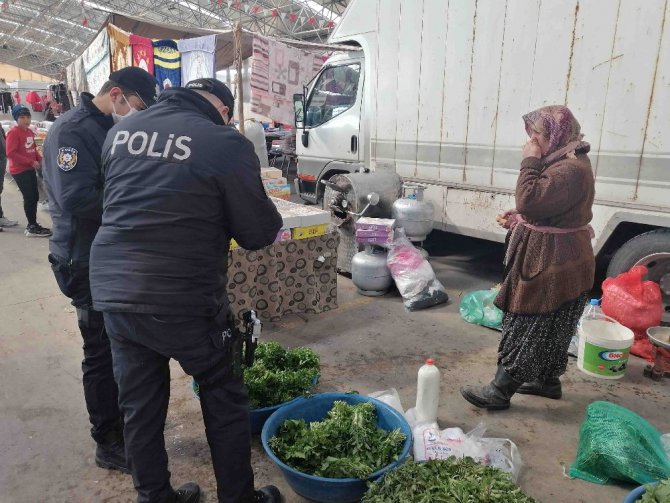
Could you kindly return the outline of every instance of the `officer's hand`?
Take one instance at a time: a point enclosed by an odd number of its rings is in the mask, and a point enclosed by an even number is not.
[[[38,169],[39,169],[41,165],[39,161],[34,161],[32,165],[33,168]]]

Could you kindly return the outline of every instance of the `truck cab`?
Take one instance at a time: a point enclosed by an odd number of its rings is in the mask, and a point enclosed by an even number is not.
[[[305,96],[296,95],[296,114],[298,169],[296,181],[296,191],[304,201],[317,205],[323,194],[323,186],[320,181],[327,180],[336,174],[354,172],[360,169],[365,163],[366,136],[361,120],[365,85],[364,58],[362,50],[337,54],[329,59],[317,75],[306,88]]]

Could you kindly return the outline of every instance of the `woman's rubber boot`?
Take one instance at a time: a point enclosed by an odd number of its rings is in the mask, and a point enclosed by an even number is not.
[[[484,408],[490,410],[501,410],[509,408],[510,404],[510,399],[515,393],[522,383],[515,380],[506,372],[502,366],[499,366],[494,379],[487,386],[464,386],[461,390],[462,396],[470,403],[480,408]]]
[[[522,394],[534,395],[552,399],[560,399],[562,395],[561,381],[557,378],[550,378],[545,380],[538,379],[529,383],[525,383],[517,389],[517,393]]]

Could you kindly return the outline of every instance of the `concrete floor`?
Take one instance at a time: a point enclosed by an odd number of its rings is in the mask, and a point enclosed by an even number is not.
[[[319,391],[359,391],[363,394],[395,386],[407,408],[413,405],[416,373],[425,357],[434,357],[443,374],[440,412],[440,425],[470,429],[485,420],[489,436],[511,438],[518,446],[526,466],[519,482],[526,492],[544,503],[619,503],[630,488],[595,485],[565,477],[562,469],[575,459],[579,428],[586,406],[594,400],[610,400],[638,412],[662,432],[670,432],[670,386],[667,380],[658,384],[642,377],[643,362],[634,357],[624,379],[619,382],[600,381],[579,373],[573,360],[564,381],[564,400],[554,401],[528,396],[515,395],[512,409],[491,414],[468,405],[459,394],[460,385],[491,379],[499,333],[463,322],[458,315],[458,301],[463,292],[488,287],[500,278],[501,246],[444,234],[434,235],[429,244],[433,264],[453,300],[449,305],[415,313],[406,313],[397,294],[375,299],[359,296],[348,279],[339,278],[339,310],[306,317],[289,316],[277,325],[266,327],[265,336],[287,345],[308,345],[320,353],[323,364]],[[0,233],[0,469],[0,503],[29,502],[129,502],[135,499],[130,477],[97,468],[93,462],[94,446],[89,436],[80,375],[81,347],[73,309],[59,292],[46,261],[48,242],[44,239],[28,239],[23,236],[24,219],[15,185],[6,185],[2,200],[6,215],[21,221],[20,226]],[[174,486],[193,479],[201,484],[209,502],[215,501],[215,486],[199,407],[190,390],[190,380],[177,365],[173,365],[171,402],[165,434]],[[288,503],[304,501],[290,490],[255,438],[253,444],[253,462],[258,484],[276,483],[284,492]],[[48,215],[40,211],[39,219],[44,226],[50,223]]]

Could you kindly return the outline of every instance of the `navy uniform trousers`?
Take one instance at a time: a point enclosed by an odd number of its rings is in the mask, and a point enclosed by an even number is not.
[[[66,260],[51,254],[49,260],[57,282],[63,294],[70,298],[77,311],[78,323],[83,342],[84,357],[82,364],[84,395],[91,425],[91,435],[97,443],[104,444],[112,437],[119,437],[122,426],[121,415],[118,404],[118,390],[113,373],[110,343],[105,329],[102,313],[94,310],[92,306],[89,279],[89,270],[87,266],[74,267]]]
[[[138,503],[170,502],[173,495],[164,440],[164,431],[170,392],[169,359],[174,358],[186,373],[194,377],[200,386],[200,402],[218,488],[218,501],[224,503],[244,503],[254,501],[254,485],[251,464],[251,441],[248,396],[241,379],[233,376],[230,337],[225,337],[228,322],[220,323],[211,318],[202,317],[157,315],[123,312],[104,312],[104,318],[111,343],[115,377],[119,387],[119,403],[125,419],[124,432],[127,459],[138,495]]]

